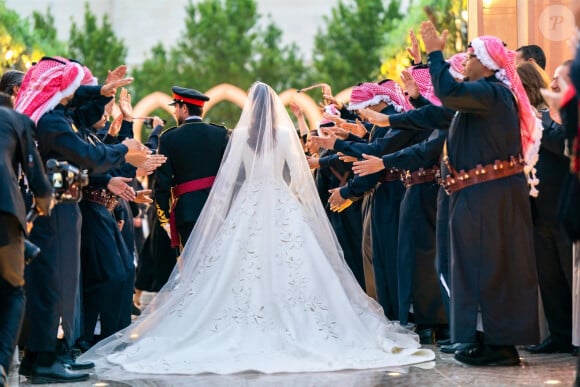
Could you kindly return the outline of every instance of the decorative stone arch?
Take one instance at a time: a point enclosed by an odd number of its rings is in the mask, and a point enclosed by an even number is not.
[[[141,99],[133,108],[134,117],[146,117],[153,111],[160,108],[173,115],[173,109],[169,105],[173,99],[167,94],[160,92],[154,92]],[[143,120],[135,120],[133,125],[134,137],[140,141],[143,123]]]
[[[293,101],[301,108],[309,125],[311,130],[317,129],[318,122],[322,119],[322,114],[318,105],[310,96],[304,93],[297,93],[295,89],[288,89],[279,94],[281,100],[286,107]],[[247,93],[239,87],[229,84],[224,83],[216,86],[204,93],[211,99],[206,103],[204,110],[206,112],[219,103],[223,101],[228,101],[234,103],[242,109],[247,99]],[[168,105],[173,101],[170,96],[161,92],[155,92],[148,95],[141,100],[134,106],[133,111],[135,117],[146,117],[153,111],[160,108],[173,115],[173,109]],[[135,138],[141,140],[143,120],[136,120],[133,127]],[[350,95],[352,88],[348,88],[340,92],[335,96],[338,101],[347,101]]]

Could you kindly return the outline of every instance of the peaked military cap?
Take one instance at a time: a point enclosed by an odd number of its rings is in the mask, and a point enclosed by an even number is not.
[[[172,86],[173,97],[173,101],[168,105],[173,105],[176,103],[184,103],[189,104],[200,107],[204,106],[205,102],[209,100],[209,97],[194,89],[190,89],[177,86]]]

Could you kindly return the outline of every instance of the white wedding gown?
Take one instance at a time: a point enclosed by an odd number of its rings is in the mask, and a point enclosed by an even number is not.
[[[313,183],[304,181],[304,170],[312,181],[304,156],[288,155],[296,149],[288,146],[296,133],[277,130],[275,146],[257,155],[246,141],[232,140],[240,156],[235,163],[232,153],[222,167],[200,220],[205,227],[196,227],[182,254],[182,260],[169,283],[135,324],[98,345],[79,360],[98,360],[97,368],[106,368],[115,364],[132,373],[163,374],[234,373],[251,370],[267,373],[322,371],[400,366],[434,360],[433,351],[421,349],[416,335],[385,318],[379,305],[365,294],[346,265],[318,197],[312,197]],[[233,168],[237,163],[238,169],[226,178],[224,168]],[[245,139],[244,128],[237,128],[234,135]],[[227,193],[220,196],[215,188]]]

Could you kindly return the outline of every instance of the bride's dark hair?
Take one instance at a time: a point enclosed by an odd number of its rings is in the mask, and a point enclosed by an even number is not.
[[[256,153],[260,153],[265,145],[264,143],[270,138],[264,136],[268,127],[272,128],[271,142],[270,146],[274,145],[276,141],[275,133],[276,123],[276,119],[274,105],[274,101],[272,97],[270,88],[266,84],[258,82],[254,84],[250,91],[249,97],[253,106],[248,135],[248,143],[252,149],[254,149]]]

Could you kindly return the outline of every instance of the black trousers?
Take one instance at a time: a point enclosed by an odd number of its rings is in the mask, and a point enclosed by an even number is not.
[[[0,363],[8,373],[18,338],[24,315],[25,299],[24,291],[23,287],[14,287],[0,277]]]
[[[376,291],[378,301],[382,307],[387,318],[391,320],[399,320],[398,289],[397,264],[398,238],[400,204],[405,188],[400,180],[379,184],[373,195],[371,222],[371,239]]]
[[[8,373],[9,371],[14,350],[17,343],[24,315],[25,297],[22,284],[23,278],[24,257],[23,236],[18,220],[12,215],[2,213],[0,216],[0,240],[1,244],[0,249],[0,259],[3,269],[0,274],[0,364]]]
[[[451,285],[450,281],[449,238],[449,197],[441,186],[438,191],[437,198],[436,231],[436,253],[435,264],[439,282],[439,287],[448,322],[450,317],[450,289]]]
[[[565,344],[571,344],[572,334],[572,245],[561,224],[540,224],[534,224],[534,243],[539,286],[550,335],[554,341]]]
[[[26,311],[25,316],[28,332],[26,343],[27,350],[33,352],[55,352],[56,348],[59,319],[62,318],[62,326],[67,344],[72,344],[74,337],[74,322],[80,267],[80,247],[81,215],[77,203],[60,203],[55,206],[50,216],[36,218],[29,240],[41,248],[41,254],[25,268]]]

